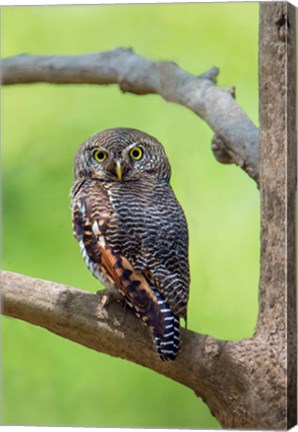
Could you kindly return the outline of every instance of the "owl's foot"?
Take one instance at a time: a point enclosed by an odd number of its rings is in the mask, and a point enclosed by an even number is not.
[[[123,301],[122,297],[120,297],[116,294],[109,290],[104,291],[104,293],[100,290],[95,293],[101,296],[101,303],[103,307],[107,307],[108,306],[112,303],[115,302],[122,303]]]

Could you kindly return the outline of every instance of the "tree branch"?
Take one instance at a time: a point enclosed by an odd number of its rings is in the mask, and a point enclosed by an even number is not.
[[[215,85],[218,68],[214,67],[199,76],[195,76],[179,68],[176,64],[167,61],[153,62],[134,53],[132,49],[119,48],[114,51],[84,55],[68,56],[40,56],[22,55],[2,60],[2,83],[5,85],[42,82],[61,84],[118,84],[123,92],[129,92],[139,95],[152,94],[159,94],[167,101],[176,103],[188,108],[208,123],[208,124],[221,140],[222,145],[217,153],[217,147],[213,145],[213,151],[216,155],[218,161],[222,161],[221,154],[225,154],[223,162],[228,159],[242,168],[254,179],[258,181],[259,164],[258,159],[258,130],[234,99],[234,88],[224,89]]]
[[[93,294],[65,285],[38,279],[10,272],[2,271],[2,313],[44,328],[58,335],[100,352],[123,358],[151,369],[190,388],[207,403],[212,413],[225,428],[233,427],[251,429],[284,424],[284,417],[280,409],[268,419],[260,409],[264,404],[251,406],[251,400],[258,400],[260,386],[267,390],[267,381],[273,377],[272,371],[254,367],[256,358],[265,363],[267,359],[267,336],[257,335],[252,339],[233,342],[219,340],[187,330],[181,330],[182,350],[174,362],[162,362],[156,352],[147,328],[129,311],[116,303],[103,307],[101,300],[103,293]],[[278,361],[274,371],[275,392],[280,392],[283,380],[277,377],[283,377]]]
[[[26,276],[15,273],[2,271],[2,314],[9,316],[40,326],[58,335],[100,352],[123,358],[149,368],[189,387],[201,395],[205,394],[204,387],[207,380],[212,378],[206,367],[210,359],[218,356],[225,343],[181,328],[183,349],[175,361],[171,362],[162,362],[155,350],[149,330],[131,312],[115,302],[105,306],[100,302],[105,291],[95,294],[87,292],[65,285]],[[220,404],[217,400],[216,405]]]
[[[93,294],[58,283],[37,279],[10,272],[2,272],[2,311],[4,315],[14,317],[42,327],[58,335],[100,352],[123,358],[149,368],[186,386],[193,390],[206,401],[214,415],[227,427],[232,427],[236,420],[241,420],[243,427],[250,427],[252,419],[247,417],[245,406],[239,397],[238,391],[242,393],[247,390],[249,383],[237,361],[239,353],[246,351],[251,344],[249,341],[242,341],[243,347],[235,346],[235,343],[216,340],[208,336],[182,329],[182,339],[183,349],[174,362],[162,362],[156,353],[148,329],[131,313],[115,302],[104,308],[101,302],[103,293]],[[225,402],[228,394],[230,398],[228,411]]]

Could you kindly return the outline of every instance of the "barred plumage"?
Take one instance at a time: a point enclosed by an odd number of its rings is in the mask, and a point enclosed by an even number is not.
[[[174,315],[169,307],[167,303],[160,293],[153,287],[151,287],[157,298],[161,313],[163,314],[164,328],[164,332],[162,336],[158,336],[153,332],[155,339],[156,349],[160,356],[162,360],[174,360],[179,352],[180,346],[180,329],[179,318]]]
[[[169,183],[170,177],[170,166],[162,145],[154,138],[142,132],[132,129],[117,128],[100,132],[89,139],[81,146],[76,155],[74,168],[75,180],[72,191],[73,226],[75,237],[79,241],[82,253],[90,271],[110,290],[117,296],[124,299],[134,312],[152,331],[158,352],[162,360],[174,360],[180,348],[179,325],[179,317],[186,318],[189,287],[188,252],[188,233],[185,217]]]

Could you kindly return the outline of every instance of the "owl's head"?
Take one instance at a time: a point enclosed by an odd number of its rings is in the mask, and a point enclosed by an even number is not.
[[[139,130],[127,128],[113,128],[97,133],[84,142],[76,153],[74,165],[74,172],[75,180],[92,177],[103,180],[114,181],[128,181],[135,180],[143,176],[151,176],[168,182],[170,180],[171,170],[170,165],[163,147],[155,138]]]

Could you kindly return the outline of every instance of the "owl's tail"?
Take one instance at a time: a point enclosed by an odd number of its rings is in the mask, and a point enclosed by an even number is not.
[[[163,336],[156,336],[154,333],[154,337],[157,351],[163,361],[175,360],[180,348],[180,327],[179,318],[175,316],[169,307],[166,301],[158,291],[154,289],[154,293],[158,299],[158,303],[160,306],[160,310],[164,318],[164,326],[165,330]]]
[[[141,273],[137,273],[129,262],[124,256],[115,254],[111,249],[98,242],[98,248],[101,252],[101,271],[118,287],[126,302],[140,319],[152,330],[156,345],[157,352],[162,360],[174,360],[178,353],[180,346],[179,328],[180,330],[179,318],[174,315],[164,298],[154,286],[147,281]]]

